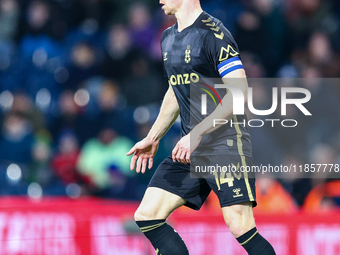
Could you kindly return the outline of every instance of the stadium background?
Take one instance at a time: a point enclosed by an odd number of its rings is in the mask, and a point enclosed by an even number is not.
[[[138,176],[129,170],[129,158],[124,155],[134,143],[145,136],[157,115],[162,98],[168,86],[163,74],[159,42],[162,31],[175,22],[174,17],[165,17],[157,1],[81,0],[30,1],[24,0],[0,0],[0,196],[0,254],[152,254],[146,240],[142,239],[131,222],[132,215],[154,170]],[[201,0],[204,10],[218,18],[229,28],[238,43],[248,78],[337,78],[340,74],[340,2],[336,0]],[[323,175],[316,179],[295,177],[278,179],[272,177],[258,180],[259,206],[255,210],[259,224],[272,241],[280,254],[340,254],[340,245],[335,243],[340,237],[339,207],[340,203],[340,182]],[[286,132],[280,128],[276,133],[266,129],[251,130],[254,144],[254,158],[257,163],[276,165],[302,164],[309,162],[328,164],[340,163],[340,85],[324,86],[317,83],[306,87],[319,98],[308,106],[315,111],[315,120],[303,129]],[[242,254],[224,227],[215,198],[211,196],[201,213],[181,209],[172,219],[198,255],[214,250],[214,254],[224,254],[223,250]],[[155,166],[168,155],[179,138],[180,125],[176,122],[161,143],[155,161]],[[270,96],[269,88],[258,84],[258,103]],[[97,231],[90,222],[98,222]],[[209,241],[197,242],[201,238]]]

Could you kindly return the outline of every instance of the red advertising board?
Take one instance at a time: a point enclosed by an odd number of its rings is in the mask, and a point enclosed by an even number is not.
[[[74,200],[62,198],[51,198],[40,201],[34,201],[24,198],[1,198],[0,203],[0,255],[55,255],[78,255],[82,254],[109,255],[145,255],[154,254],[152,247],[144,237],[138,233],[133,221],[133,213],[138,204],[120,201],[93,199],[84,199]],[[340,213],[312,214],[299,212],[294,214],[256,215],[256,220],[259,230],[273,245],[278,255],[340,255]],[[227,254],[240,255],[246,254],[229,232],[221,215],[205,210],[198,212],[185,210],[173,213],[169,220],[186,242],[191,254],[198,255],[206,255],[211,254],[218,255]]]

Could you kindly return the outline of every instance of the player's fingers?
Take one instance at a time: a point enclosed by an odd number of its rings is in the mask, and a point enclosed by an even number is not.
[[[151,169],[153,165],[153,158],[149,158],[148,168]]]
[[[134,146],[129,150],[130,151],[126,153],[127,156],[131,155],[136,151],[136,147]]]
[[[140,172],[145,173],[147,164],[147,160],[149,159],[145,158],[143,159],[142,160],[142,171]]]
[[[136,172],[139,173],[141,169],[142,159],[140,156],[137,161]]]
[[[176,148],[176,151],[174,148],[172,156],[173,158],[174,163],[176,161],[178,161],[178,154],[180,153],[179,148]]]
[[[187,152],[186,157],[187,158],[185,158],[187,163],[191,163],[190,158],[191,154],[190,156],[190,152]]]
[[[133,170],[135,166],[136,161],[138,157],[139,156],[135,155],[131,158],[130,166],[130,170]]]
[[[184,150],[182,150],[180,157],[180,162],[184,164],[186,164],[185,155],[186,157],[187,152]]]
[[[183,150],[181,149],[179,149],[175,157],[176,161],[179,161],[177,162],[182,163],[181,157]]]
[[[176,144],[176,145],[172,152],[172,158],[175,163],[176,159],[177,161],[176,156],[178,152],[179,148],[178,144]]]

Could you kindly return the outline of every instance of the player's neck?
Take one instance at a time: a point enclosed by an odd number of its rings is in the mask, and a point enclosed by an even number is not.
[[[192,6],[187,8],[183,8],[176,13],[175,15],[177,19],[178,27],[178,31],[180,32],[194,23],[199,16],[203,11],[200,5],[197,5],[193,10]]]

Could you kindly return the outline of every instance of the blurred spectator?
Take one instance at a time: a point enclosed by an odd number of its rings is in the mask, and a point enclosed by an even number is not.
[[[13,91],[22,89],[21,79],[22,73],[21,74],[22,69],[22,65],[20,65],[19,59],[17,56],[17,50],[15,42],[5,41],[1,41],[0,44],[0,89],[3,90]]]
[[[57,176],[61,178],[64,183],[68,184],[74,182],[78,182],[79,178],[79,174],[77,173],[76,164],[78,160],[79,152],[79,148],[77,140],[74,134],[70,130],[69,132],[65,131],[59,138],[57,150],[52,160],[51,165]]]
[[[253,40],[249,41],[245,40],[246,38],[241,38],[241,45],[238,46],[244,51],[248,50],[254,53],[257,52],[262,61],[267,68],[268,76],[272,77],[276,73],[278,69],[285,61],[285,57],[288,52],[287,43],[288,43],[287,34],[287,26],[282,9],[276,4],[274,0],[253,0],[251,8],[254,13],[246,13],[240,16],[239,24],[241,29],[240,33],[242,33],[242,28],[246,30],[241,36],[251,36],[250,30],[257,35],[253,34],[253,38],[247,38]],[[253,39],[257,40],[261,37],[261,43],[257,44]],[[248,42],[248,44],[243,49],[242,44]]]
[[[293,171],[289,173],[285,173],[281,174],[282,179],[280,179],[280,182],[283,186],[291,195],[298,206],[302,206],[303,203],[306,196],[310,190],[312,186],[311,176],[307,176],[299,171]],[[286,154],[282,161],[282,166],[294,166],[298,167],[303,165],[304,161],[303,153],[299,152],[300,153],[295,153],[291,152],[291,153]]]
[[[103,128],[99,133],[98,137],[90,140],[86,142],[81,150],[81,152],[77,166],[81,174],[90,181],[90,185],[92,189],[92,194],[107,197],[125,198],[130,196],[134,197],[134,190],[130,184],[128,192],[127,188],[129,181],[129,176],[133,176],[135,174],[129,169],[130,163],[130,157],[126,157],[126,153],[133,145],[132,141],[126,137],[120,136],[111,128]]]
[[[249,52],[243,52],[242,55],[242,62],[247,74],[247,77],[252,78],[262,78],[266,76],[266,71],[259,56]]]
[[[31,124],[22,114],[18,113],[8,113],[4,119],[2,131],[0,141],[0,160],[3,162],[12,163],[12,162],[25,164],[29,164],[32,159],[31,149],[34,141],[34,137],[32,133]]]
[[[32,124],[32,128],[34,132],[44,129],[45,125],[44,116],[40,110],[36,107],[31,99],[26,94],[22,92],[18,92],[13,95],[13,101],[11,111],[14,112],[21,114]]]
[[[121,82],[129,74],[130,70],[130,64],[133,54],[128,54],[132,52],[131,51],[132,44],[129,32],[125,26],[121,25],[115,25],[109,28],[106,44],[106,51],[105,58],[102,64],[101,69],[101,74],[108,78],[120,81]]]
[[[50,128],[52,135],[54,141],[58,141],[59,136],[66,130],[72,130],[77,136],[79,140],[80,145],[84,145],[82,144],[89,139],[94,137],[98,129],[92,122],[91,118],[86,115],[83,108],[76,104],[75,99],[75,93],[69,90],[65,90],[60,96],[59,101],[59,114],[52,122]]]
[[[59,89],[57,85],[58,79],[55,79],[54,74],[54,70],[49,70],[47,65],[52,58],[61,58],[63,49],[61,41],[67,28],[66,24],[63,20],[57,5],[49,1],[39,0],[35,0],[29,2],[25,9],[25,13],[22,20],[20,39],[20,47],[21,51],[20,62],[17,67],[22,68],[22,74],[20,74],[21,81],[25,86],[26,90],[33,99],[41,88],[47,88],[53,96],[59,94]]]
[[[69,73],[68,78],[63,85],[64,89],[68,89],[74,91],[79,88],[82,82],[89,78],[98,74],[99,72],[99,61],[97,52],[95,48],[91,45],[85,42],[79,42],[74,45],[71,50],[70,54],[71,62],[67,68]]]
[[[30,1],[27,7],[26,12],[26,16],[24,21],[22,25],[24,34],[30,34],[34,36],[39,35],[47,35],[59,40],[63,39],[65,33],[67,28],[67,25],[62,18],[63,17],[60,12],[59,6],[50,1],[38,0],[33,0],[35,1]]]
[[[84,18],[88,20],[88,21],[95,22],[99,29],[100,28],[104,28],[113,20],[111,20],[114,15],[117,14],[116,9],[116,5],[114,1],[94,0],[84,0],[83,2],[82,0]]]
[[[306,126],[307,142],[307,148],[313,148],[316,144],[328,143],[332,138],[332,134],[336,133],[340,128],[340,118],[334,116],[340,116],[340,105],[339,100],[335,93],[334,89],[326,82],[322,79],[318,79],[318,74],[317,76],[318,69],[314,68],[307,68],[303,73],[304,78],[302,84],[305,88],[309,90],[318,100],[311,100],[310,102],[306,103],[306,107],[313,113],[313,118],[309,120]]]
[[[316,32],[312,34],[312,35],[309,41],[308,49],[309,63],[316,67],[321,73],[314,78],[323,76],[328,77],[333,77],[337,76],[340,72],[340,59],[339,55],[334,52],[330,41],[326,34],[320,32]],[[323,75],[320,74],[323,73]]]
[[[123,93],[129,105],[136,106],[144,105],[152,103],[159,102],[163,97],[168,87],[167,83],[157,74],[151,71],[150,60],[142,55],[135,57],[132,62],[130,67],[131,75],[123,81],[124,87]]]
[[[109,80],[105,80],[101,85],[96,99],[99,106],[100,111],[97,115],[95,120],[98,125],[96,134],[99,132],[100,127],[109,127],[113,129],[120,135],[135,137],[136,129],[132,116],[127,112],[126,107],[126,103],[125,99],[121,94],[119,88],[116,83]]]
[[[78,112],[78,108],[74,100],[74,94],[73,92],[69,90],[65,90],[60,96],[58,104],[59,108],[59,114],[56,119],[51,122],[53,122],[49,128],[51,130],[52,136],[54,141],[57,141],[57,139],[62,132],[66,129],[70,129],[76,132],[75,127],[75,123],[74,123],[77,117]]]
[[[32,147],[32,161],[30,165],[30,170],[28,178],[30,182],[34,182],[38,183],[45,188],[52,184],[53,174],[49,165],[50,160],[52,156],[51,142],[51,138],[49,133],[45,131],[41,131],[36,134],[34,143]]]
[[[238,43],[238,46],[241,51],[251,52],[257,56],[261,56],[264,53],[266,45],[266,39],[265,28],[263,22],[258,14],[252,11],[245,11],[239,16],[235,35],[235,39]]]
[[[333,56],[333,52],[332,51],[330,42],[327,37],[323,33],[317,32],[312,35],[312,36],[309,42],[309,55],[313,64],[320,65],[322,65],[330,62]]]
[[[17,30],[19,22],[20,12],[20,7],[17,1],[15,0],[4,0],[0,2],[0,41],[8,40],[9,41],[13,41],[15,38],[17,34]]]
[[[262,176],[256,179],[256,199],[258,204],[254,211],[254,212],[269,213],[289,213],[293,212],[297,210],[297,206],[294,201],[290,194],[286,191],[280,183],[276,180],[267,176]]]
[[[320,184],[313,188],[309,193],[306,198],[305,202],[303,206],[304,210],[309,212],[328,211],[332,211],[340,209],[340,180],[334,180],[329,182]]]
[[[315,186],[326,181],[329,178],[334,178],[334,173],[332,170],[333,166],[331,165],[336,163],[336,151],[329,145],[320,143],[309,149],[309,159],[308,161],[313,164],[325,164],[322,166],[326,166],[326,168],[322,168],[322,171],[318,171],[307,177],[313,177],[312,180],[312,184]]]
[[[328,0],[288,0],[289,6],[288,15],[288,19],[291,25],[293,39],[295,39],[294,43],[303,46],[303,43],[306,43],[306,40],[311,33],[316,30],[325,32],[330,33],[335,33],[334,24],[336,27],[336,19],[335,21],[331,11],[332,7],[332,2]]]
[[[140,50],[144,53],[150,53],[153,40],[156,34],[156,31],[151,22],[151,17],[150,12],[148,8],[149,7],[142,3],[137,3],[132,5],[129,11],[129,28],[134,48]]]
[[[77,164],[80,152],[78,142],[76,137],[72,131],[65,131],[61,135],[58,141],[58,146],[56,151],[51,162],[51,166],[54,172],[62,181],[65,184],[75,183],[82,184],[84,183],[84,181],[77,169]]]

